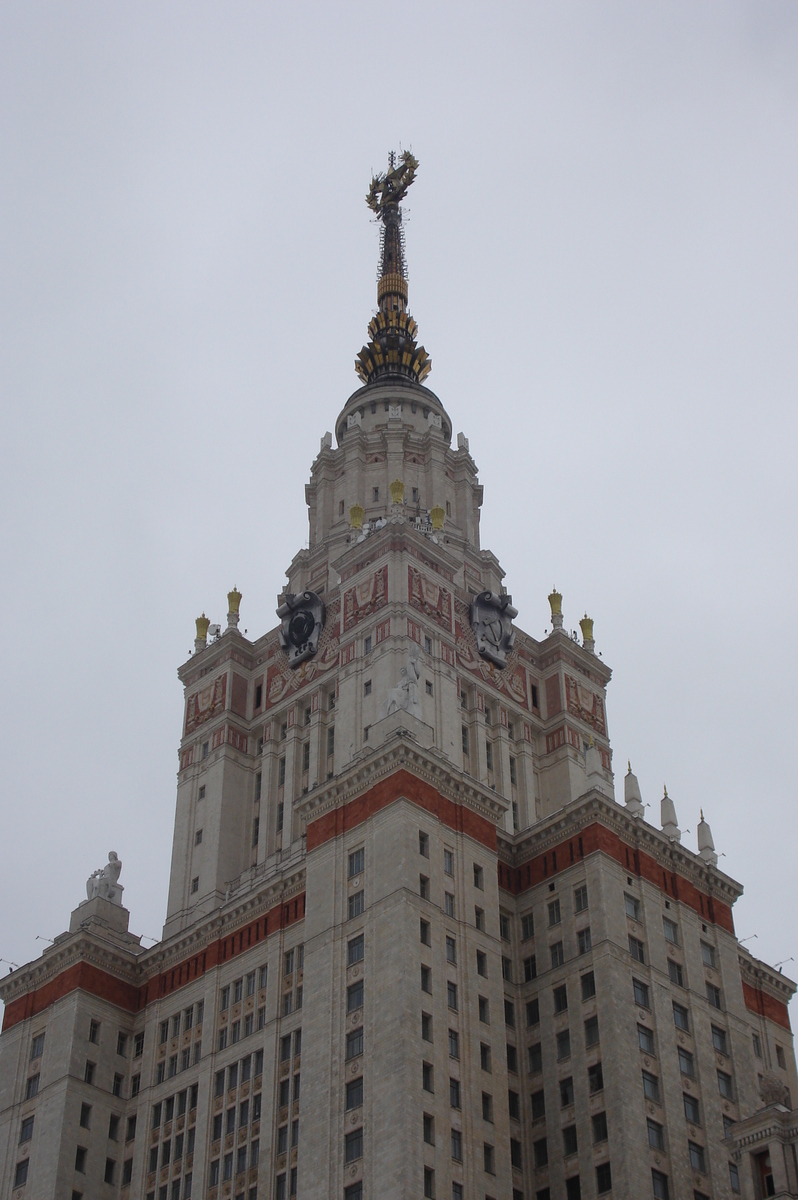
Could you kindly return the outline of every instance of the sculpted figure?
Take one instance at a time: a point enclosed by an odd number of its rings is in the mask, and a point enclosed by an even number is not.
[[[389,690],[386,701],[383,706],[382,716],[386,716],[398,711],[407,711],[419,720],[423,720],[423,714],[419,696],[419,690],[420,668],[418,659],[419,649],[414,646],[408,652],[407,665],[401,669],[401,682],[395,687]]]
[[[89,900],[99,896],[113,903],[121,904],[121,895],[123,888],[117,883],[121,872],[122,864],[115,851],[110,851],[108,855],[108,862],[104,867],[93,872],[87,881],[87,896]]]

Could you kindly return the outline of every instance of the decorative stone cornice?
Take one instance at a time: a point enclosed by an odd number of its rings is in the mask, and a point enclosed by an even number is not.
[[[296,805],[296,810],[306,824],[345,804],[400,769],[406,769],[430,785],[451,802],[464,805],[498,826],[509,807],[509,802],[490,789],[481,785],[469,777],[455,771],[449,762],[436,750],[425,750],[414,741],[409,730],[399,729],[385,744],[352,764],[335,778],[301,798]]]
[[[774,968],[757,959],[744,947],[738,947],[738,960],[743,982],[757,989],[765,991],[786,1005],[798,989],[797,984],[782,973]]]

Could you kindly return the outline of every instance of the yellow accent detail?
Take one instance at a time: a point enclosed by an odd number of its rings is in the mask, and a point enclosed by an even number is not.
[[[444,508],[439,505],[435,505],[430,511],[430,517],[433,530],[442,530],[444,527],[445,512]]]
[[[392,502],[394,504],[402,504],[404,496],[405,486],[403,481],[396,479],[389,486]]]
[[[392,295],[399,295],[406,302],[408,298],[408,286],[406,280],[400,275],[395,273],[382,276],[379,280],[377,294],[379,304],[385,296]]]
[[[362,529],[364,514],[364,509],[360,504],[351,505],[349,512],[350,518],[350,526],[355,529]]]
[[[210,619],[205,616],[204,611],[201,616],[196,619],[196,635],[197,639],[203,641],[207,639],[207,634],[210,623]]]
[[[593,641],[593,629],[594,623],[593,619],[588,617],[586,612],[584,616],[579,622],[583,637],[583,641]]]
[[[548,600],[550,605],[552,617],[562,615],[562,594],[559,593],[555,587],[549,595]]]
[[[234,589],[227,595],[228,601],[228,611],[236,616],[239,612],[242,595],[234,584]]]

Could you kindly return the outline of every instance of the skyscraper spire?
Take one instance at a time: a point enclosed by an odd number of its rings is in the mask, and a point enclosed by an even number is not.
[[[415,177],[418,162],[410,151],[404,151],[397,157],[393,150],[389,155],[389,170],[373,177],[365,200],[382,224],[380,239],[380,259],[377,290],[378,313],[369,324],[370,341],[358,354],[355,365],[359,377],[367,384],[384,377],[406,377],[420,383],[431,371],[431,361],[425,349],[416,345],[417,325],[407,311],[408,295],[401,202]]]

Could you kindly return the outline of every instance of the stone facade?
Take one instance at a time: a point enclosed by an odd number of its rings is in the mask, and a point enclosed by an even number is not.
[[[741,886],[719,870],[705,823],[700,854],[681,845],[672,802],[663,800],[663,830],[650,825],[627,775],[626,805],[616,800],[605,703],[610,671],[594,651],[592,621],[584,618],[582,641],[564,631],[560,595],[552,592],[552,632],[543,640],[491,625],[493,612],[513,613],[497,558],[479,544],[482,489],[468,445],[433,392],[412,377],[430,369],[415,347],[401,371],[388,369],[407,289],[400,271],[380,296],[386,336],[376,332],[360,368],[370,380],[347,401],[314,461],[306,490],[310,535],[278,600],[284,624],[251,642],[238,629],[239,592],[230,592],[227,629],[208,641],[208,618],[198,621],[196,651],[179,669],[185,695],[168,908],[161,942],[146,950],[128,930],[126,909],[98,895],[78,906],[65,933],[36,960],[0,981],[6,1008],[0,1046],[0,1197],[56,1198],[383,1200],[533,1200],[666,1195],[675,1200],[797,1194],[794,1150],[798,1085],[787,1007],[795,986],[738,945],[731,913]],[[290,620],[311,592],[319,644],[289,661]],[[778,1161],[770,1194],[763,1150]],[[479,645],[472,624],[474,599],[480,602]]]

